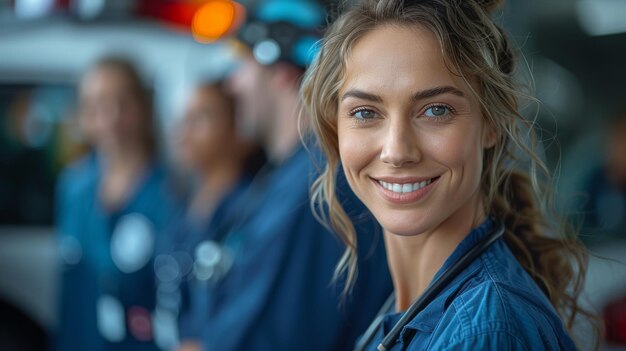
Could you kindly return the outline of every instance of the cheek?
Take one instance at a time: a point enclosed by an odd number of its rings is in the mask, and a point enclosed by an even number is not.
[[[210,158],[218,157],[218,158],[230,156],[232,150],[238,146],[234,145],[236,136],[235,132],[227,122],[225,117],[220,116],[219,118],[211,121],[202,129],[203,133],[202,137],[204,150],[208,154]]]
[[[105,134],[107,135],[111,133],[115,130],[115,120],[109,116],[103,114],[99,114],[96,116],[94,116],[94,125],[93,123],[94,129],[99,134]]]
[[[437,146],[433,150],[439,162],[451,170],[452,176],[451,181],[460,183],[460,187],[465,188],[469,191],[472,191],[479,185],[482,171],[482,160],[484,151],[480,139],[480,131],[473,128],[460,128],[443,140],[439,140]]]
[[[189,133],[185,138],[178,146],[178,151],[179,155],[186,161],[194,160],[197,147],[196,145],[196,141],[192,133]]]
[[[216,154],[223,152],[225,147],[227,147],[225,142],[224,133],[220,133],[216,130],[208,130],[204,137],[204,149],[206,153],[211,155]]]
[[[204,128],[199,128],[196,134],[195,141],[196,139],[196,147],[199,152],[203,152],[208,153],[212,152],[219,146],[219,142],[220,136],[216,134],[212,128],[208,127],[202,127]]]
[[[360,131],[352,129],[339,123],[338,138],[339,154],[341,162],[349,184],[354,192],[361,198],[362,194],[362,183],[369,180],[361,176],[363,171],[371,164],[376,157],[375,145],[366,134]]]
[[[144,114],[140,108],[137,107],[129,109],[128,114],[128,129],[130,129],[137,133],[141,132],[149,127],[148,125],[150,122],[149,118]]]

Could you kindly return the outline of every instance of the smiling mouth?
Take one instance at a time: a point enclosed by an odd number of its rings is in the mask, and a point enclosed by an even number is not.
[[[409,183],[402,183],[404,184],[387,182],[380,180],[376,181],[384,188],[394,193],[401,194],[405,194],[414,192],[423,188],[429,185],[440,177],[435,177],[430,179],[419,182]]]

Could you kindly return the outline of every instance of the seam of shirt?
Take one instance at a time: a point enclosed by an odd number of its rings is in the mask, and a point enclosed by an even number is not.
[[[511,291],[511,287],[506,285],[502,285],[496,282],[492,274],[492,270],[496,270],[493,266],[491,261],[485,260],[486,271],[494,283],[495,288],[501,301],[505,315],[507,321],[512,320],[507,316],[511,313],[508,308],[508,304],[505,304],[502,295],[502,290],[506,291],[510,294],[515,294],[515,291]],[[550,339],[548,337],[542,328],[536,328],[541,336],[542,340]],[[538,312],[538,315],[541,315],[541,312],[536,305],[530,304],[528,307]],[[551,327],[555,334],[555,335],[559,335],[553,324],[548,321],[545,322]],[[493,256],[491,252],[488,252],[487,255],[491,255]],[[532,318],[535,319],[534,313]],[[497,260],[496,256],[493,258]],[[512,258],[516,260],[518,259]]]
[[[460,322],[460,329],[459,337],[463,338],[467,332],[468,335],[471,328],[471,319],[468,312],[466,308],[462,307],[467,304],[462,294],[459,294],[454,300],[450,307],[454,308],[458,317]]]
[[[503,295],[503,290],[509,290],[509,286],[502,286],[494,277],[493,272],[497,269],[494,267],[494,263],[491,259],[495,260],[499,259],[491,252],[487,252],[485,256],[481,258],[485,266],[485,270],[490,279],[493,283],[496,292],[501,302],[506,322],[514,319],[509,318],[511,313],[509,309],[509,304],[505,303]],[[538,331],[542,334],[543,339],[545,340],[546,334],[541,330]],[[537,308],[534,306],[528,306],[533,309]]]
[[[460,323],[461,332],[459,334],[459,338],[471,337],[476,334],[475,329],[478,328],[482,328],[485,326],[473,326],[470,320],[469,312],[464,307],[467,303],[464,298],[462,293],[456,297],[450,307],[454,307],[457,313]],[[486,255],[479,258],[479,264],[484,267],[483,271],[485,271],[488,279],[480,283],[476,286],[469,290],[476,289],[484,284],[493,286],[503,307],[504,315],[504,320],[509,321],[509,314],[510,314],[502,296],[501,289],[491,273],[487,263],[488,261],[485,256],[490,255],[490,251],[484,254]],[[506,325],[512,327],[507,321]]]
[[[491,266],[490,261],[486,258],[490,258],[492,254],[491,252],[486,252],[484,256],[480,258],[481,262],[485,268],[484,270],[488,276],[490,281],[491,281],[503,307],[504,314],[505,320],[509,321],[509,312],[508,307],[503,298],[501,289],[499,285],[494,278],[491,271],[493,267]]]

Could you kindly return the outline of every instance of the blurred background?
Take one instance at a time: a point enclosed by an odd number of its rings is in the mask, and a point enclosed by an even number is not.
[[[236,64],[232,46],[219,42],[212,42],[194,20],[206,2],[199,0],[0,0],[0,341],[23,337],[30,350],[44,349],[58,321],[55,304],[59,292],[58,269],[59,253],[55,238],[55,185],[60,171],[87,151],[88,146],[77,124],[77,87],[82,75],[91,64],[103,55],[123,55],[134,62],[151,92],[157,124],[157,141],[167,160],[171,151],[171,134],[182,114],[185,97],[196,82],[221,77]],[[601,314],[607,324],[603,350],[626,349],[626,183],[626,0],[508,0],[505,7],[495,15],[521,49],[520,76],[542,103],[537,118],[549,167],[558,177],[557,189],[559,208],[580,228],[583,240],[597,257],[591,257],[585,303]],[[319,1],[332,15],[336,1]],[[524,112],[533,117],[537,108],[530,106]],[[255,1],[239,1],[245,6],[254,6]]]

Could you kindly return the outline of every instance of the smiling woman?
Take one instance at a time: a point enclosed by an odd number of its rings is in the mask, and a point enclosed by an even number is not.
[[[389,24],[368,33],[356,43],[347,59],[345,78],[341,89],[337,122],[340,157],[350,184],[388,232],[405,236],[411,236],[449,227],[446,223],[455,222],[454,226],[462,225],[468,229],[479,225],[485,217],[479,194],[483,151],[495,143],[493,130],[484,122],[477,97],[472,94],[470,86],[446,67],[436,38],[430,31],[417,27],[402,27]],[[452,250],[462,237],[452,240],[449,235],[439,236]],[[440,266],[447,256],[438,257]],[[424,240],[425,236],[416,236],[414,240]],[[379,51],[379,55],[367,55],[373,51]],[[397,236],[389,236],[390,241]]]
[[[513,349],[570,350],[577,348],[568,333],[578,315],[589,315],[578,306],[577,299],[586,268],[586,255],[569,226],[556,221],[550,206],[548,181],[550,173],[535,152],[531,121],[525,120],[518,111],[519,92],[514,77],[514,57],[508,39],[488,15],[500,2],[487,0],[365,1],[344,13],[329,29],[319,54],[304,80],[302,91],[304,104],[329,164],[312,188],[316,208],[327,208],[330,224],[349,247],[338,266],[337,277],[346,271],[349,283],[355,278],[355,250],[357,243],[354,227],[333,195],[338,164],[342,166],[350,186],[383,227],[389,266],[393,277],[395,309],[385,309],[359,346],[372,350],[384,339],[378,349],[495,350]],[[496,240],[502,227],[505,239]]]

